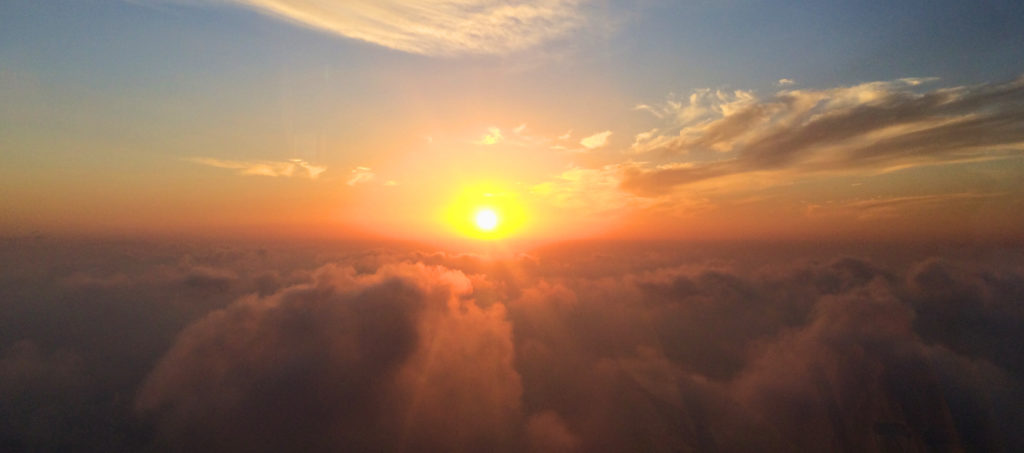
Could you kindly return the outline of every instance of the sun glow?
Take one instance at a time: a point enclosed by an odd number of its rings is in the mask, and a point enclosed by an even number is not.
[[[460,236],[486,240],[496,240],[522,234],[526,225],[527,215],[522,202],[517,193],[494,184],[478,184],[462,188],[456,198],[447,207],[443,215],[443,221]]]

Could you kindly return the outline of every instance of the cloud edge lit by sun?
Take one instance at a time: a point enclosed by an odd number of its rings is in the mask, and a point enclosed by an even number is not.
[[[463,0],[456,2],[429,0],[404,1],[392,0],[349,0],[341,3],[322,0],[232,0],[233,3],[307,27],[409,53],[431,56],[450,57],[464,55],[501,55],[527,50],[565,36],[585,25],[588,21],[581,8],[585,0],[551,0],[513,4],[483,0]]]

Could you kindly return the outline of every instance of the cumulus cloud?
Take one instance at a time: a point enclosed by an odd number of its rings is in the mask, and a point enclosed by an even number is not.
[[[315,450],[357,449],[362,450],[396,449],[443,450],[498,447],[511,436],[519,415],[521,385],[513,366],[511,331],[500,304],[481,309],[469,298],[470,282],[461,272],[415,265],[387,266],[372,275],[358,275],[354,269],[327,265],[312,275],[313,283],[296,286],[266,298],[249,297],[208,315],[185,330],[140,390],[138,405],[141,410],[156,413],[163,420],[167,442],[193,450],[207,451],[242,448],[253,451],[274,451],[299,445]],[[262,426],[258,434],[250,428]]]
[[[1024,388],[1024,310],[1024,271],[1019,249],[949,247],[842,247],[803,249],[798,246],[593,243],[561,244],[503,257],[418,250],[397,244],[126,244],[39,241],[35,243],[0,243],[0,258],[21,264],[0,275],[0,392],[0,434],[5,448],[40,450],[88,450],[97,444],[113,450],[276,451],[299,448],[306,451],[752,451],[1021,450]]]
[[[427,55],[448,56],[466,54],[505,54],[528,49],[561,37],[585,25],[587,21],[581,7],[583,0],[506,1],[502,0],[459,0],[455,1],[423,0],[406,1],[392,0],[232,0],[234,2],[273,16],[280,17],[301,25],[372,43],[405,52]]]
[[[932,79],[904,79],[888,82],[874,82],[832,89],[782,91],[767,99],[756,98],[752,93],[699,90],[684,102],[671,100],[658,111],[663,115],[672,118],[679,130],[677,135],[644,135],[633,145],[634,152],[650,156],[662,166],[667,162],[688,162],[687,156],[718,151],[722,156],[683,166],[634,168],[623,174],[622,187],[629,191],[650,196],[667,193],[677,186],[748,173],[774,174],[785,176],[856,172],[875,173],[919,166],[988,160],[1019,156],[1024,147],[1024,82],[1023,78],[1007,83],[937,89],[920,93],[912,89]]]
[[[609,138],[612,134],[612,132],[607,130],[585,137],[579,141],[580,145],[589,150],[606,146]]]
[[[326,167],[314,165],[301,159],[291,159],[287,161],[239,161],[215,159],[215,158],[197,157],[186,159],[191,162],[214,167],[239,170],[239,174],[278,177],[303,177],[311,179],[315,179],[328,169]]]

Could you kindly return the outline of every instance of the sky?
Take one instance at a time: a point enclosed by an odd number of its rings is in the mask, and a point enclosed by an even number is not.
[[[0,207],[4,234],[270,234],[294,237],[380,237],[421,240],[555,240],[588,238],[731,239],[1002,239],[1020,237],[1024,199],[1024,34],[1024,11],[1019,2],[840,2],[547,0],[532,2],[486,0],[432,1],[221,0],[13,1],[0,4]],[[486,235],[467,220],[486,207],[498,211],[499,227]]]
[[[1024,451],[1024,177],[1024,3],[1017,1],[844,2],[535,0],[0,0],[0,451],[283,452],[753,452]]]

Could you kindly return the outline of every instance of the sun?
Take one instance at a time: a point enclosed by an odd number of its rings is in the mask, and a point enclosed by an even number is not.
[[[499,217],[495,210],[490,208],[480,208],[476,213],[474,217],[474,222],[477,227],[478,228],[483,231],[488,232],[495,230],[499,224]]]
[[[487,241],[504,240],[524,234],[529,217],[523,200],[518,192],[511,187],[494,183],[475,183],[460,187],[453,198],[440,213],[440,220],[454,233],[461,237]]]

